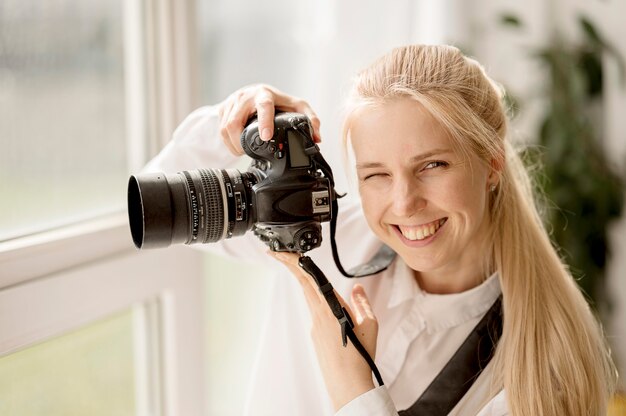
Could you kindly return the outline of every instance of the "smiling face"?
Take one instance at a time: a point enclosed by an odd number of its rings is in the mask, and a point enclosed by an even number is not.
[[[451,293],[466,290],[480,283],[484,277],[482,267],[486,253],[489,223],[487,194],[490,184],[494,182],[489,168],[474,155],[466,156],[459,154],[448,134],[421,104],[409,98],[399,98],[377,105],[360,107],[352,114],[349,135],[354,150],[362,204],[369,226],[382,241],[394,249],[414,271],[422,289],[434,293]]]

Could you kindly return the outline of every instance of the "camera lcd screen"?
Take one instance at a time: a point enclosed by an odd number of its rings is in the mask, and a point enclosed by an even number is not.
[[[293,130],[288,130],[287,135],[289,151],[289,155],[290,161],[292,167],[306,167],[310,166],[310,162],[309,158],[304,151],[303,140],[299,133]]]

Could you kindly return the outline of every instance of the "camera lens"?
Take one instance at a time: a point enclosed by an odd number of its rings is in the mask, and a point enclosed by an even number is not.
[[[166,175],[162,173],[151,173],[130,176],[128,187],[128,208],[130,228],[134,243],[137,248],[158,248],[180,243],[188,244],[217,242],[222,239],[244,234],[254,223],[254,211],[251,189],[258,179],[250,172],[241,173],[237,170],[207,169],[189,171],[183,171],[173,175]]]

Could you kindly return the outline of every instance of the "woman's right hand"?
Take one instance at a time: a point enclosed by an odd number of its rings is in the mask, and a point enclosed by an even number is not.
[[[255,113],[258,113],[259,127],[261,139],[266,141],[271,139],[274,131],[274,123],[275,107],[281,110],[297,112],[305,114],[311,121],[313,129],[313,138],[316,143],[321,142],[320,131],[320,123],[319,119],[308,103],[302,99],[285,94],[273,87],[265,84],[254,84],[240,89],[228,96],[223,102],[219,104],[220,136],[231,153],[238,156],[244,154],[240,141],[241,134],[249,117]]]

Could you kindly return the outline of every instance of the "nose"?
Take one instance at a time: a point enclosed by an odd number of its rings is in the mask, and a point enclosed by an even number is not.
[[[422,210],[426,207],[427,201],[418,183],[409,179],[403,179],[395,181],[391,194],[392,200],[392,211],[395,216],[400,217],[410,217]]]

